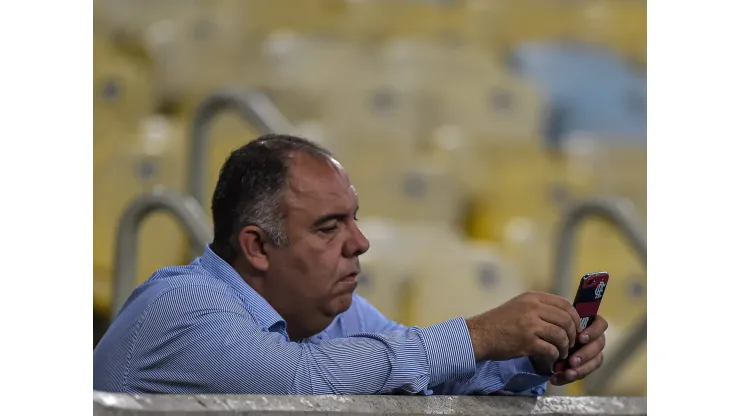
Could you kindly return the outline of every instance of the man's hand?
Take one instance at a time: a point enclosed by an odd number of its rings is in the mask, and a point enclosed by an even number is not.
[[[577,335],[580,330],[580,318],[570,302],[562,297],[546,293],[530,292],[518,296],[493,309],[466,321],[468,326],[473,344],[476,360],[490,360],[501,361],[526,356],[542,357],[551,362],[567,357],[569,349],[575,345]],[[596,332],[590,330],[589,335],[596,336]],[[596,326],[597,322],[593,322],[592,327]],[[582,352],[581,357],[587,357]]]
[[[583,378],[595,371],[603,364],[603,352],[605,345],[605,332],[609,324],[601,316],[597,316],[593,323],[579,335],[578,341],[583,345],[568,358],[569,368],[564,372],[553,375],[550,380],[551,384],[559,386],[564,385]]]

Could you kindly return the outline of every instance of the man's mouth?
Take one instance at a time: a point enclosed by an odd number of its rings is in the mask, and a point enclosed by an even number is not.
[[[353,272],[341,278],[340,282],[345,283],[357,283],[357,277],[359,274],[359,272]]]

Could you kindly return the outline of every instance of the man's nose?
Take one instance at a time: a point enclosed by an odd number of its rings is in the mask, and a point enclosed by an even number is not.
[[[365,236],[355,222],[351,227],[351,231],[352,235],[345,245],[345,253],[344,253],[346,257],[354,257],[359,256],[363,254],[369,250],[370,246],[370,242]]]

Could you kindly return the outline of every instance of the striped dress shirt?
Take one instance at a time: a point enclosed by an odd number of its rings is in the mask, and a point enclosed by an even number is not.
[[[289,340],[284,321],[268,302],[249,286],[231,266],[207,247],[204,254],[188,265],[160,269],[135,289],[94,350],[93,357],[93,388],[98,391],[151,394],[442,394],[456,395],[479,394],[540,395],[544,393],[548,377],[536,375],[527,357],[505,361],[475,361],[471,339],[464,319],[457,318],[426,327],[405,327],[386,318],[362,297],[354,295],[351,307],[322,332],[308,339],[295,342]]]

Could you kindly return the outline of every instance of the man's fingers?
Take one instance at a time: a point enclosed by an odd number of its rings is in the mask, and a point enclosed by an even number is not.
[[[576,351],[573,352],[569,358],[569,363],[571,368],[576,368],[583,363],[591,360],[604,350],[605,344],[605,336],[602,334],[601,336],[586,344]]]
[[[599,315],[597,315],[595,319],[591,325],[583,331],[579,336],[579,341],[584,344],[589,342],[600,337],[606,331],[608,327],[608,323],[604,318]]]
[[[538,358],[542,359],[546,362],[553,363],[560,357],[560,353],[557,347],[550,343],[539,338],[535,343],[533,347],[533,355]]]
[[[553,375],[550,380],[551,384],[558,386],[570,383],[583,378],[600,368],[603,363],[603,353],[600,353],[591,360],[586,362],[582,365],[565,371],[565,372]]]
[[[540,313],[540,318],[545,321],[563,328],[566,332],[569,340],[569,348],[571,348],[575,345],[577,334],[577,326],[573,323],[569,314],[561,309],[550,305],[544,305]]]
[[[569,342],[567,332],[562,328],[556,325],[548,323],[543,323],[542,325],[535,333],[540,339],[556,347],[559,352],[559,358],[565,358],[568,356],[569,348]]]
[[[603,363],[603,352],[600,352],[592,359],[583,363],[582,365],[573,369],[569,370],[576,374],[570,374],[574,376],[573,382],[575,380],[579,380],[590,374],[599,368],[600,368]]]
[[[563,373],[559,373],[552,375],[550,379],[550,383],[555,386],[561,386],[567,384],[571,382],[567,376],[567,372],[570,371],[574,371],[572,370],[567,370],[567,371]]]
[[[570,302],[564,298],[559,296],[553,295],[548,296],[544,296],[539,300],[543,303],[554,306],[568,313],[570,316],[578,332],[581,331],[580,327],[580,323],[581,319],[577,312]]]

